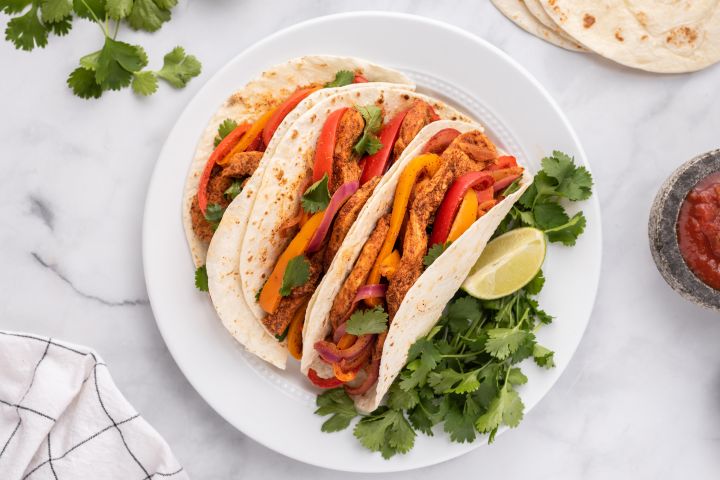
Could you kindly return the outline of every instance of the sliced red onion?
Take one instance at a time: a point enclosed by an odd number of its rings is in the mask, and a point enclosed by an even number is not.
[[[341,350],[333,343],[325,341],[319,341],[314,344],[314,347],[324,361],[328,363],[337,363],[343,359],[351,360],[362,354],[364,349],[372,342],[374,335],[369,334],[359,336],[353,345],[346,349]]]
[[[511,175],[504,178],[496,182],[493,186],[494,191],[497,192],[502,190],[508,187],[514,181],[522,176],[518,174],[516,175]]]
[[[344,335],[345,335],[346,331],[347,321],[343,321],[335,330],[333,334],[333,341],[337,344]]]
[[[334,217],[346,200],[356,192],[359,188],[359,181],[352,181],[344,184],[335,191],[330,200],[320,224],[308,245],[306,251],[309,253],[314,253],[320,249]]]
[[[365,285],[359,288],[357,292],[353,302],[354,304],[362,300],[369,298],[384,298],[388,287],[384,284],[371,284],[369,285]]]
[[[356,396],[361,395],[368,391],[375,383],[379,376],[380,359],[376,358],[372,363],[367,366],[366,370],[367,376],[361,385],[354,387],[350,387],[347,385],[345,385],[345,389],[348,394]]]

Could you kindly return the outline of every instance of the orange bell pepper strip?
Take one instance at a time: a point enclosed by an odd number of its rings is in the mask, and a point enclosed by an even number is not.
[[[401,259],[400,255],[397,249],[392,251],[392,253],[386,257],[381,261],[379,270],[381,275],[386,278],[390,278],[396,271]]]
[[[222,166],[228,163],[233,156],[238,153],[243,152],[256,141],[261,134],[266,124],[275,112],[276,109],[272,109],[264,114],[256,121],[252,125],[243,136],[238,143],[234,146],[230,152],[221,159],[219,159],[217,163]]]
[[[292,94],[275,109],[272,116],[268,120],[265,125],[262,132],[262,138],[265,146],[268,146],[273,135],[286,116],[303,100],[316,91],[320,89],[320,87],[312,87],[310,88],[298,89]]]
[[[442,164],[442,158],[435,154],[424,154],[415,158],[407,164],[400,177],[395,191],[389,229],[388,233],[382,245],[378,256],[365,283],[370,284],[380,283],[380,264],[392,251],[399,234],[408,205],[412,189],[421,173],[426,172],[431,177],[435,174]],[[366,304],[373,307],[380,304],[381,299],[375,298],[369,298],[364,300]]]
[[[344,372],[336,362],[333,366],[333,373],[335,378],[343,383],[352,381],[356,378],[358,371],[354,371]]]
[[[198,202],[201,213],[205,214],[207,206],[207,188],[212,170],[218,161],[226,157],[233,148],[241,139],[246,132],[250,128],[250,124],[245,123],[238,126],[229,133],[217,146],[208,159],[199,181],[198,190]]]
[[[259,304],[267,314],[271,314],[275,312],[281,299],[280,290],[282,284],[285,271],[290,260],[304,253],[309,243],[320,224],[324,215],[324,211],[315,214],[305,223],[286,249],[280,256],[268,280],[262,289],[259,298]]]
[[[473,189],[469,189],[465,194],[457,214],[453,222],[446,241],[453,242],[463,234],[474,222],[477,218],[478,202],[476,193]]]
[[[344,334],[340,339],[337,345],[338,349],[343,350],[348,348],[354,344],[357,337],[355,335],[349,334]]]
[[[302,356],[302,333],[305,317],[306,308],[309,301],[303,303],[299,309],[295,313],[288,328],[287,338],[287,347],[289,352],[295,359],[300,360]]]

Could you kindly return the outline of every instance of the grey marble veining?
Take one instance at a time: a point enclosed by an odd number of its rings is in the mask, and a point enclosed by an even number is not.
[[[659,184],[683,161],[720,145],[720,66],[690,75],[658,76],[626,69],[593,56],[570,53],[536,40],[512,25],[486,1],[272,1],[190,0],[179,3],[172,21],[156,36],[123,31],[121,38],[143,42],[154,65],[178,42],[202,59],[205,73],[182,91],[162,87],[151,99],[137,99],[128,92],[111,93],[96,103],[71,96],[63,81],[79,59],[101,42],[96,27],[84,21],[66,38],[52,38],[48,48],[27,55],[0,41],[0,157],[3,166],[0,183],[0,328],[33,332],[95,347],[103,355],[123,393],[166,438],[193,479],[336,478],[338,474],[297,463],[256,444],[214,413],[184,379],[166,349],[154,323],[143,281],[141,255],[141,222],[147,182],[162,144],[177,116],[207,78],[243,48],[277,30],[310,17],[356,9],[389,9],[419,14],[458,25],[494,43],[526,67],[550,91],[571,120],[590,158],[603,208],[604,247],[603,270],[598,299],[591,323],[575,358],[557,385],[515,430],[501,436],[494,445],[426,470],[394,475],[398,478],[426,479],[439,477],[633,479],[720,478],[720,317],[686,302],[665,284],[652,263],[646,235],[649,208]]]

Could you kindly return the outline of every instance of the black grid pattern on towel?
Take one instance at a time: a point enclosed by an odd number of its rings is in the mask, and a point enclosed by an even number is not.
[[[55,480],[59,480],[54,467],[53,463],[65,458],[78,451],[82,451],[81,447],[91,442],[106,432],[112,430],[117,431],[128,454],[137,465],[140,473],[144,474],[143,480],[150,480],[156,477],[168,478],[176,475],[183,471],[182,467],[176,471],[167,473],[159,472],[149,473],[148,469],[140,462],[128,443],[120,427],[140,417],[138,413],[120,421],[115,421],[104,405],[97,378],[97,368],[106,365],[98,360],[92,352],[83,352],[56,342],[49,338],[36,337],[31,335],[20,334],[0,331],[1,335],[23,338],[44,343],[45,347],[33,370],[33,374],[29,384],[20,400],[16,402],[0,399],[0,405],[16,409],[18,417],[18,423],[5,441],[1,439],[0,460],[23,427],[22,417],[19,411],[24,411],[32,413],[54,423],[56,419],[35,409],[22,405],[24,400],[32,389],[38,369],[42,363],[47,358],[50,347],[59,348],[83,356],[91,356],[95,362],[93,366],[91,375],[84,379],[84,383],[94,376],[94,385],[98,400],[98,404],[110,421],[108,425],[94,433],[59,455],[53,456],[50,434],[46,438],[48,458],[23,476],[23,480],[27,479],[43,467],[48,466]]]

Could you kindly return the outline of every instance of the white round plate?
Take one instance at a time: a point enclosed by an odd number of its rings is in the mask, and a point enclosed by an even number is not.
[[[328,434],[319,431],[323,419],[313,414],[315,391],[300,374],[295,364],[283,373],[248,355],[222,327],[207,295],[194,290],[194,271],[182,227],[180,209],[184,180],[198,139],[211,116],[228,95],[268,67],[305,54],[329,54],[355,56],[407,72],[418,83],[419,90],[439,96],[465,110],[481,122],[500,145],[532,169],[537,171],[541,158],[556,149],[572,154],[580,163],[588,165],[582,147],[564,115],[540,84],[503,52],[479,38],[457,28],[422,17],[378,12],[364,12],[329,16],[305,22],[276,33],[245,50],[209,80],[183,112],[168,137],[154,172],[146,202],[143,233],[143,254],[146,283],[157,324],[171,354],[192,385],[216,411],[241,431],[269,448],[300,461],[333,469],[362,472],[390,472],[422,467],[451,459],[487,443],[484,437],[471,444],[451,443],[442,431],[433,437],[418,435],[413,451],[387,460],[362,448],[350,431]],[[588,227],[575,248],[551,246],[544,269],[548,280],[540,301],[542,306],[556,317],[554,324],[539,331],[540,342],[556,351],[556,368],[544,371],[530,364],[524,367],[530,382],[519,392],[529,412],[555,383],[568,364],[586,328],[595,299],[601,263],[601,224],[597,196],[581,205],[588,219]],[[413,39],[407,42],[388,42],[392,38]]]

